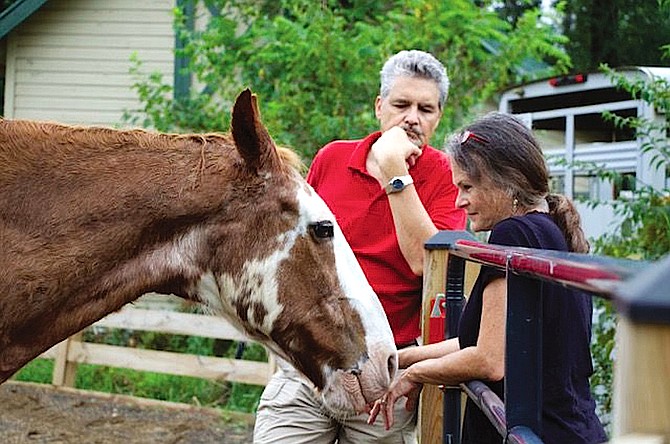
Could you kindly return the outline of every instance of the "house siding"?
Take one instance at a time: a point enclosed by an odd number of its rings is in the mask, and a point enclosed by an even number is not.
[[[124,111],[138,110],[140,106],[136,92],[131,88],[134,80],[129,72],[131,54],[136,53],[143,63],[142,71],[146,73],[157,71],[163,74],[164,83],[173,84],[175,34],[172,25],[175,0],[51,0],[8,36],[5,90],[5,117],[21,119],[52,120],[65,123],[121,126]]]

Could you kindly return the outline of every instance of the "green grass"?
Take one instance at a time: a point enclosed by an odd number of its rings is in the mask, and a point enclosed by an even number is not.
[[[199,378],[85,364],[80,364],[77,369],[75,387],[80,389],[135,396],[223,409],[246,413],[254,413],[264,387],[233,382],[208,380]],[[234,357],[238,351],[236,341],[215,341],[211,339],[152,333],[137,334],[119,330],[93,333],[87,331],[84,338],[89,342],[94,342],[147,348],[212,356]],[[41,383],[51,383],[54,363],[48,359],[34,359],[15,375],[14,379],[21,381]],[[246,360],[267,361],[267,354],[264,348],[257,344],[247,344],[241,357]]]
[[[48,384],[52,382],[52,377],[54,364],[53,360],[45,359],[35,359],[22,368],[13,378],[14,379],[20,381],[43,383]]]

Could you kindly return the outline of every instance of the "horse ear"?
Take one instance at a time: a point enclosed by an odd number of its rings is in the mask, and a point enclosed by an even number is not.
[[[258,172],[263,167],[272,167],[278,159],[275,145],[265,126],[261,122],[256,95],[251,93],[250,89],[247,88],[240,93],[235,102],[232,113],[232,120],[231,125],[233,138],[240,154],[249,168]]]

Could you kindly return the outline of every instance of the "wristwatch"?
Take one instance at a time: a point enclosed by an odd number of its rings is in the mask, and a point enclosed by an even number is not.
[[[389,194],[399,192],[406,188],[409,185],[413,184],[413,178],[409,175],[405,175],[403,176],[396,176],[392,177],[388,183],[385,188],[386,193]]]

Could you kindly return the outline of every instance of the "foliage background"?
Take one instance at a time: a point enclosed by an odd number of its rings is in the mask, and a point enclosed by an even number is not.
[[[631,197],[618,197],[614,202],[591,201],[590,206],[613,205],[619,222],[612,231],[596,240],[593,245],[596,253],[616,257],[653,261],[657,260],[670,252],[670,188],[656,189],[638,179]],[[653,107],[662,117],[654,121],[641,118],[620,118],[611,113],[605,113],[606,118],[611,119],[617,126],[633,129],[643,141],[642,151],[648,154],[651,168],[670,168],[670,114],[670,82],[660,78],[649,81],[631,81],[613,71],[610,67],[604,65],[600,68],[622,89]],[[592,351],[594,362],[594,374],[591,379],[592,389],[597,400],[598,414],[607,427],[611,428],[613,366],[616,358],[615,340],[617,317],[611,303],[602,299],[596,299],[594,305],[594,330]],[[625,180],[624,176],[594,164],[592,172],[602,178],[615,183]],[[670,45],[661,48],[670,55]]]
[[[549,2],[538,0],[499,0],[494,7],[501,17],[511,23],[515,23],[523,12],[540,6],[547,3],[560,11],[554,24],[568,39],[564,49],[570,55],[574,71],[591,72],[598,70],[603,63],[613,67],[628,66],[659,66],[664,59],[664,52],[661,47],[670,41],[670,0],[553,0]],[[479,5],[484,6],[489,2],[477,1]]]
[[[180,54],[189,60],[187,71],[192,73],[197,85],[187,96],[174,98],[172,86],[159,76],[142,73],[141,61],[137,60],[133,70],[137,80],[135,87],[145,107],[138,113],[128,113],[127,121],[165,131],[227,131],[229,124],[229,110],[236,95],[246,86],[258,94],[264,121],[278,143],[294,147],[308,163],[317,149],[333,139],[359,138],[378,128],[372,108],[379,88],[379,71],[385,59],[401,49],[422,49],[432,53],[446,65],[451,81],[450,95],[442,123],[432,142],[441,148],[446,134],[482,108],[502,87],[540,76],[567,71],[570,61],[560,46],[567,41],[545,21],[538,10],[526,10],[514,25],[499,17],[494,10],[477,6],[469,0],[428,0],[352,2],[296,0],[260,1],[219,0],[206,2],[216,14],[203,29],[191,29],[188,15],[177,9],[177,29],[184,43]]]

